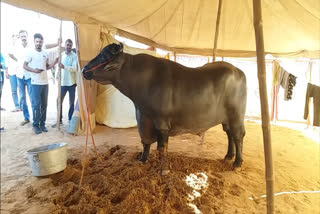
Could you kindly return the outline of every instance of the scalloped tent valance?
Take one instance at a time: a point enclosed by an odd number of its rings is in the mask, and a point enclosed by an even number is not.
[[[160,48],[181,53],[207,55],[212,55],[218,0],[156,0],[152,1],[146,0],[138,0],[134,1],[128,0],[109,1],[93,0],[89,1],[85,0],[22,0],[4,0],[3,2],[16,6],[40,12],[60,19],[73,21],[78,24],[88,24],[96,23],[108,28],[112,32],[140,42]],[[262,0],[265,51],[276,56],[289,56],[319,58],[319,0]],[[252,0],[241,0],[237,1],[225,0],[222,6],[217,56],[235,56],[248,57],[255,56],[255,39],[253,21]]]

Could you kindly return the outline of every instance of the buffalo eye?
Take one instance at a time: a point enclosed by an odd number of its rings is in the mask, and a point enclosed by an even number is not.
[[[104,51],[102,54],[101,52],[99,59],[100,57],[101,61],[106,61],[107,59],[107,55]]]
[[[112,44],[111,48],[110,46],[110,51],[112,55],[116,55],[119,54],[120,50],[120,46],[116,44]]]

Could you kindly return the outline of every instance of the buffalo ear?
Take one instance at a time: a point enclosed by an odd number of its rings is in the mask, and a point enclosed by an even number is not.
[[[110,51],[112,54],[113,55],[117,55],[121,53],[122,53],[123,49],[123,44],[121,43],[118,45],[114,44],[114,45]]]
[[[120,42],[119,45],[119,53],[123,52],[123,43]]]

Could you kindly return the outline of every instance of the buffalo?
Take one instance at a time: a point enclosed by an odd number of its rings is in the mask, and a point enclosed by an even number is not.
[[[168,152],[168,137],[186,133],[201,135],[211,127],[221,124],[228,137],[228,149],[224,159],[231,161],[235,154],[234,169],[240,169],[242,162],[243,139],[245,135],[244,119],[246,108],[246,77],[241,70],[226,62],[213,62],[197,68],[189,68],[169,60],[155,57],[145,54],[132,55],[123,52],[123,45],[114,43],[103,48],[99,54],[82,68],[83,75],[88,81],[92,79],[103,85],[111,84],[133,101],[136,111],[137,125],[144,151],[138,157],[141,162],[145,162],[148,157],[151,144],[157,141],[157,149],[159,153],[161,166],[161,175],[169,173]]]

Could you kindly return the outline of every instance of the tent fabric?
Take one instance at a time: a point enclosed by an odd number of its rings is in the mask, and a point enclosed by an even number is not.
[[[78,46],[79,50],[80,66],[82,67],[85,65],[98,54],[102,47],[101,35],[101,28],[99,25],[93,24],[78,24],[77,27],[78,34],[76,35],[79,41],[79,45]]]
[[[88,113],[89,108],[89,114],[91,127],[92,131],[96,125],[95,113],[97,94],[97,83],[93,80],[84,80],[81,74],[80,68],[82,67],[95,57],[100,50],[102,44],[100,38],[100,27],[96,25],[82,24],[77,27],[77,39],[81,41],[78,46],[79,50],[78,52],[79,64],[78,63],[79,72],[77,72],[77,89],[79,109],[78,115],[72,115],[74,116],[80,117],[79,124],[76,125],[77,130],[75,130],[75,133],[78,134],[84,133],[87,129]]]
[[[94,0],[90,1],[84,0],[45,0],[5,0],[2,1],[20,7],[37,11],[62,19],[73,21],[77,24],[97,24],[106,28],[111,32],[152,46],[180,53],[204,55],[210,56],[212,53],[218,4],[218,0],[156,0],[152,1],[144,0],[133,1],[129,0],[107,1]],[[275,56],[320,58],[319,53],[320,46],[319,39],[319,0],[262,0],[263,27],[266,53],[270,53]],[[224,0],[222,6],[218,45],[217,56],[242,57],[255,57],[255,38],[253,20],[252,0],[242,0],[236,1]]]
[[[107,86],[103,86],[99,89],[103,89],[103,93],[99,93],[97,97],[97,102],[95,114],[96,114],[96,121],[97,123],[106,125],[113,128],[126,128],[135,127],[137,124],[135,114],[135,108],[133,102],[113,86],[109,85]]]

